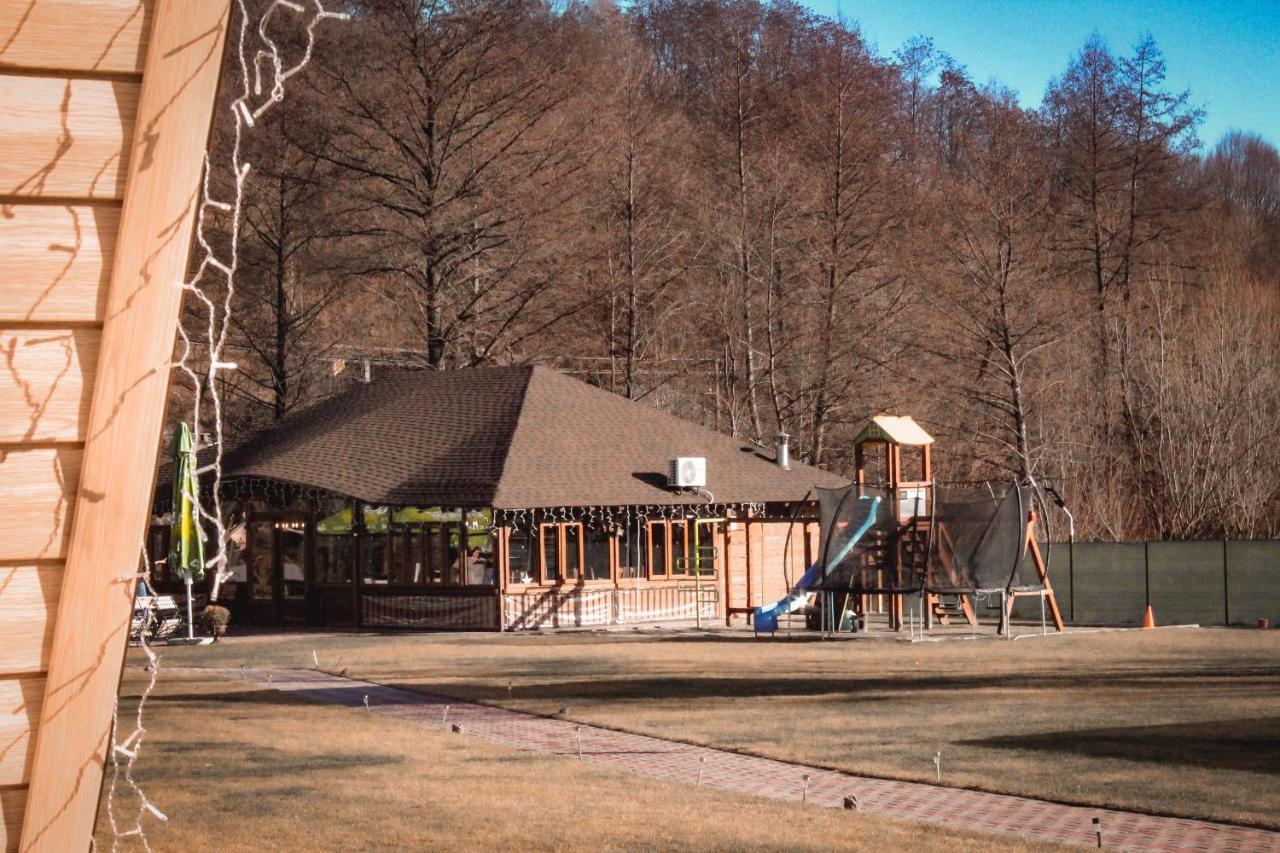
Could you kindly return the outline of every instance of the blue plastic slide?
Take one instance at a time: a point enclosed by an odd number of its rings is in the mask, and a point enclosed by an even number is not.
[[[782,599],[770,605],[753,609],[754,628],[756,632],[774,632],[778,629],[778,616],[800,610],[807,601],[810,588],[825,576],[820,560],[810,566],[790,592]],[[871,527],[875,520],[881,497],[862,496],[858,500],[872,502],[866,518],[840,550],[827,564],[827,572],[839,564]]]

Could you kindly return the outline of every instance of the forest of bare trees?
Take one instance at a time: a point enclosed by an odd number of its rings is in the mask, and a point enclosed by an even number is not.
[[[1244,131],[1202,144],[1195,97],[1166,85],[1164,59],[1150,36],[1122,48],[1091,37],[1051,83],[1036,109],[996,84],[981,84],[924,36],[885,56],[870,48],[853,22],[830,21],[785,0],[639,0],[620,9],[607,1],[554,6],[535,0],[360,0],[347,23],[327,29],[293,96],[255,134],[231,340],[240,369],[226,389],[233,429],[262,425],[330,392],[365,364],[451,368],[536,361],[746,439],[768,442],[780,428],[791,435],[798,459],[847,471],[853,434],[878,410],[914,415],[938,437],[941,481],[1030,478],[1055,484],[1075,510],[1079,535],[1106,538],[1280,535],[1280,157],[1270,143]]]

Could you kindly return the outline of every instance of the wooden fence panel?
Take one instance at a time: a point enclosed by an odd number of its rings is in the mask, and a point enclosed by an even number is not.
[[[119,206],[112,202],[95,204],[4,204],[0,212],[0,322],[79,323],[99,323],[102,319],[119,221]]]

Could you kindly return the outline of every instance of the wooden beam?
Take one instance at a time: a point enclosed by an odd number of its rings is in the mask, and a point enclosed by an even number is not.
[[[176,285],[186,272],[201,173],[227,27],[229,0],[159,0],[156,5],[137,113],[136,146],[129,157],[128,191],[123,207],[71,537],[23,827],[22,848],[33,851],[85,850],[89,845],[98,804],[106,748],[128,632],[139,556],[149,511],[181,291]],[[117,83],[117,106],[126,102]]]
[[[80,479],[82,451],[75,447],[0,448],[0,506],[5,508],[0,515],[0,561],[21,561],[59,559],[66,555],[74,499]]]
[[[1061,615],[1051,583],[1048,577],[1047,568],[1035,538],[1035,523],[1037,519],[1036,513],[1032,512],[1029,516],[1026,529],[1027,545],[1031,553],[1038,575],[1045,590],[1044,595],[1049,608],[1051,617],[1057,630],[1061,632],[1065,630],[1064,620]]]
[[[0,330],[0,442],[76,442],[84,439],[89,412],[92,380],[95,373],[101,335],[97,329]]]
[[[111,74],[141,74],[145,51],[145,39],[151,15],[152,0],[16,0],[0,4],[0,69],[9,67]]]
[[[5,612],[0,622],[0,676],[39,673],[47,669],[54,621],[60,590],[63,566],[60,562],[43,564],[0,566],[0,588],[3,592]]]
[[[114,202],[97,204],[7,204],[0,208],[0,282],[0,322],[77,323],[98,323],[102,322],[119,221],[119,207]]]
[[[139,83],[37,76],[0,75],[0,149],[6,153],[0,160],[0,196],[37,198],[122,199],[125,187],[127,154],[132,148],[132,135],[138,113]]]

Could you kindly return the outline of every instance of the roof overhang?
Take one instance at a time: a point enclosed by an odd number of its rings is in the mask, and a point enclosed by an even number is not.
[[[922,446],[934,443],[934,439],[918,424],[909,416],[876,415],[871,421],[858,435],[853,442],[855,446],[869,442],[886,442],[904,446]]]

